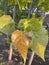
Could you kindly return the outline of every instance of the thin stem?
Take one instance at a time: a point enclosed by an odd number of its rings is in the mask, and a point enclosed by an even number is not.
[[[9,0],[5,1],[5,13],[7,16],[8,8],[8,1]]]
[[[12,59],[12,55],[13,51],[12,46],[12,42],[10,45],[10,50],[8,60],[11,61]],[[9,35],[7,35],[7,38],[9,38]]]
[[[15,22],[16,14],[16,5],[14,5],[13,12],[13,19]]]
[[[13,60],[12,59],[12,53],[13,49],[12,48],[12,44],[10,44],[10,50],[9,54],[10,52],[9,57],[9,61]]]
[[[31,12],[32,10],[33,0],[29,8],[28,18],[30,18]]]
[[[12,55],[13,51],[12,47],[12,43],[11,42],[10,47],[9,57],[9,61],[13,60],[12,59]],[[16,14],[16,5],[14,5],[13,12],[13,19],[15,22]]]
[[[34,58],[34,52],[32,50],[32,52],[28,65],[31,65]]]
[[[31,57],[30,57],[28,65],[32,65],[31,64],[34,58],[34,52],[32,51]],[[28,18],[30,18],[31,13],[33,5],[33,0],[32,1],[32,2],[29,9]]]

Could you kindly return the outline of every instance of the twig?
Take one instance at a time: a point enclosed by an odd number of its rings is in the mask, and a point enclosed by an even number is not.
[[[13,19],[15,22],[16,14],[16,5],[15,3],[13,10]]]
[[[34,52],[32,52],[31,57],[30,57],[28,65],[32,65],[31,64],[34,58]]]
[[[10,45],[10,49],[9,60],[10,62],[12,59],[12,55],[13,51],[12,46],[12,42]],[[13,19],[15,22],[16,12],[16,5],[14,5],[13,12]]]
[[[10,49],[9,60],[10,62],[12,59],[12,53],[13,49],[12,48],[12,44],[10,44]]]
[[[33,0],[32,1],[32,2],[29,8],[28,17],[29,19],[30,17],[32,9],[33,1]]]
[[[12,42],[10,45],[10,48],[8,60],[11,61],[12,59],[12,55],[13,51],[12,46]],[[7,37],[8,39],[10,35],[7,35]]]

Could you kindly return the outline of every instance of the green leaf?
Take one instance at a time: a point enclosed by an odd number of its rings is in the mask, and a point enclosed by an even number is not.
[[[39,0],[38,4],[38,8],[39,7],[46,11],[49,11],[49,0]]]
[[[12,18],[8,15],[2,15],[4,16],[0,17],[0,30],[3,34],[4,33],[8,35],[12,33],[15,29],[15,24]]]
[[[18,28],[21,28],[19,29],[24,30],[24,22],[28,19],[20,19],[19,23],[18,24]]]
[[[17,0],[8,0],[8,6],[12,5],[16,5],[17,4]]]
[[[40,19],[32,18],[24,22],[24,30],[28,31],[32,31],[30,30],[34,31],[38,31],[42,26],[42,21]]]
[[[33,31],[28,34],[32,34],[32,40],[29,46],[30,46],[30,49],[36,53],[38,55],[44,60],[45,60],[44,57],[45,50],[48,42],[48,34],[46,30],[44,29],[46,28],[42,28],[37,32],[33,32]]]
[[[43,23],[42,19],[38,18],[40,19],[32,17],[31,19],[21,19],[19,22],[18,27],[25,30],[26,32],[33,31],[37,31],[41,28]]]

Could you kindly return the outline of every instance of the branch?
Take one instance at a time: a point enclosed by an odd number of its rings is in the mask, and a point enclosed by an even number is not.
[[[32,5],[30,5],[28,14],[28,18],[30,18],[31,13],[33,4],[33,0],[31,4]]]
[[[32,52],[28,65],[32,65],[31,64],[34,58],[34,52]]]
[[[13,12],[13,19],[15,22],[16,14],[16,5],[14,5]]]
[[[12,42],[10,45],[10,49],[9,60],[10,62],[12,59],[12,50],[13,52],[12,46]]]

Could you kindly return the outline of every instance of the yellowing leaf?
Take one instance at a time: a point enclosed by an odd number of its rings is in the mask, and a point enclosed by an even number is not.
[[[39,56],[45,61],[44,56],[45,52],[44,54],[45,50],[45,46],[39,43],[38,44],[38,50],[37,48],[38,52],[37,50]]]
[[[42,28],[37,32],[33,32],[33,31],[29,33],[31,35],[32,33],[32,38],[31,42],[29,46],[31,50],[32,50],[38,55],[45,61],[44,58],[45,51],[48,41],[48,34],[46,30],[44,29],[46,28]]]
[[[7,34],[11,34],[15,29],[15,24],[12,18],[8,15],[4,15],[0,17],[0,31],[3,33]]]
[[[13,44],[16,48],[17,48],[24,60],[24,64],[26,61],[27,55],[29,44],[29,40],[28,42],[27,38],[22,31],[17,30],[12,33],[12,38],[11,36]]]
[[[0,29],[7,25],[8,25],[9,22],[7,21],[9,21],[11,17],[6,15],[7,16],[3,15],[5,16],[0,17]]]

